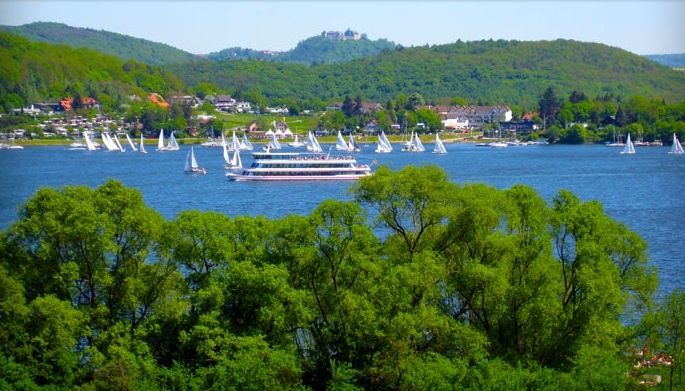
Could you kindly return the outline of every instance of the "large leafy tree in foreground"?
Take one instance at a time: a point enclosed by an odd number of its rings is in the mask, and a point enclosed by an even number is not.
[[[648,309],[656,279],[646,260],[644,242],[625,227],[606,216],[597,202],[585,202],[563,191],[549,205],[528,187],[518,185],[504,191],[480,184],[455,185],[436,167],[408,167],[396,173],[382,167],[353,187],[354,202],[325,201],[307,216],[292,216],[271,220],[261,217],[232,217],[213,212],[185,211],[168,222],[144,204],[139,193],[111,180],[94,190],[82,187],[39,190],[21,209],[19,220],[0,236],[0,387],[28,388],[63,387],[198,389],[543,389],[623,389],[631,381],[625,374],[630,365],[623,353],[633,332],[621,322],[627,310]],[[662,329],[666,344],[675,340]],[[375,222],[371,226],[367,211],[372,211]]]

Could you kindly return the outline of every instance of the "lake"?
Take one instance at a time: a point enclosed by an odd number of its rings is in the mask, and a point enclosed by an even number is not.
[[[399,152],[399,146],[395,144],[395,153],[377,154],[373,152],[374,145],[366,145],[355,157],[364,164],[375,160],[396,170],[410,164],[435,164],[441,166],[454,182],[484,182],[499,188],[507,188],[519,182],[533,187],[549,202],[560,189],[569,189],[584,200],[596,199],[602,202],[607,213],[641,235],[648,243],[651,262],[658,268],[661,294],[677,288],[685,289],[685,257],[682,252],[685,230],[685,156],[668,155],[668,147],[638,147],[636,155],[620,155],[620,149],[597,145],[578,146],[560,145],[515,147],[498,149],[484,148],[469,144],[447,144],[448,155]],[[23,150],[0,150],[0,228],[7,228],[17,217],[17,208],[41,186],[85,185],[95,187],[109,178],[115,178],[141,191],[146,202],[168,219],[184,209],[214,210],[231,215],[265,215],[269,217],[280,217],[289,213],[308,214],[324,199],[351,199],[349,191],[350,182],[291,182],[269,183],[230,182],[224,177],[221,149],[195,147],[197,159],[209,172],[206,176],[187,175],[183,171],[188,146],[182,146],[179,152],[156,153],[151,145],[147,155],[132,153],[69,151],[64,147],[27,147]],[[249,164],[251,159],[243,153],[243,164]],[[425,145],[429,152],[433,145]],[[325,152],[330,146],[323,145]]]

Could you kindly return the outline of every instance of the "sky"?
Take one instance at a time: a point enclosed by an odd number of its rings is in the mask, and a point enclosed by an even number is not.
[[[440,1],[434,2],[412,1],[290,1],[284,0],[262,1],[131,1],[10,1],[0,0],[0,25],[18,25],[39,21],[61,22],[72,26],[106,30],[168,44],[191,53],[204,54],[235,46],[255,49],[284,51],[293,48],[300,41],[326,30],[344,31],[348,28],[368,35],[370,39],[384,38],[406,46],[452,43],[459,39],[466,41],[486,39],[549,40],[560,38],[602,43],[622,48],[637,54],[685,53],[685,1],[622,1],[618,0],[596,1]]]

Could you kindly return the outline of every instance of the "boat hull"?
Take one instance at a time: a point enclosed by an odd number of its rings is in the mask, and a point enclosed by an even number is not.
[[[356,180],[371,175],[370,173],[362,174],[336,175],[290,175],[268,176],[262,176],[246,175],[231,173],[227,173],[226,176],[230,181],[270,181],[268,182],[277,181],[328,181],[332,180],[336,181],[343,180]]]

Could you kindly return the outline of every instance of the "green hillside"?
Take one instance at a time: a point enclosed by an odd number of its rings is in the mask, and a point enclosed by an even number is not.
[[[19,107],[29,103],[50,100],[54,101],[66,96],[82,95],[96,98],[107,108],[117,107],[127,101],[127,96],[133,93],[142,95],[146,92],[157,92],[165,94],[170,91],[183,90],[183,84],[176,76],[162,69],[133,61],[125,62],[116,57],[99,53],[89,49],[77,49],[64,46],[30,41],[22,37],[4,33],[0,33],[0,75],[0,104],[6,110],[12,107]]]
[[[579,88],[592,96],[611,94],[622,96],[641,95],[649,97],[662,97],[668,101],[679,101],[685,99],[685,75],[624,50],[600,44],[563,40],[530,42],[491,40],[487,41],[464,42],[428,47],[400,48],[371,57],[340,64],[311,66],[254,61],[195,62],[190,66],[171,66],[173,70],[189,85],[204,82],[211,82],[232,92],[255,92],[263,95],[268,99],[284,97],[338,99],[347,95],[359,95],[369,100],[384,101],[403,93],[419,92],[427,99],[459,96],[474,101],[528,105],[534,105],[547,87],[552,86],[561,93],[568,93]]]
[[[168,45],[107,31],[73,27],[60,23],[38,22],[19,26],[0,26],[0,30],[23,36],[31,40],[59,44],[63,44],[73,47],[81,47],[93,49],[104,53],[114,55],[126,60],[131,59],[153,65],[187,62],[197,57],[194,55]]]
[[[278,62],[309,64],[326,64],[346,62],[357,59],[375,56],[385,50],[391,50],[395,48],[396,44],[385,39],[373,40],[363,37],[358,40],[340,40],[330,39],[320,36],[314,36],[299,42],[296,47],[286,52],[269,52],[235,47],[222,50],[218,52],[210,53],[207,57],[212,60],[262,60]]]
[[[276,57],[276,61],[308,64],[327,63],[325,64],[345,62],[357,59],[375,56],[385,50],[391,50],[396,47],[395,43],[389,41],[384,39],[374,40],[370,40],[366,38],[362,38],[358,40],[336,40],[330,39],[320,36],[314,36],[300,42],[295,48]]]

